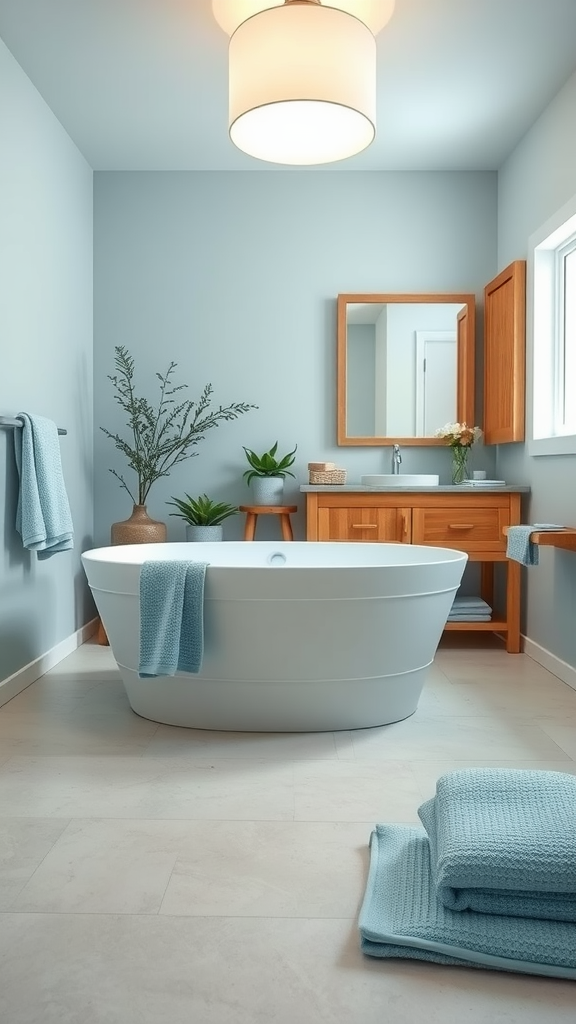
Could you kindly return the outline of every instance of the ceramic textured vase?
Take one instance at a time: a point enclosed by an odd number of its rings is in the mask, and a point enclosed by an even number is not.
[[[166,524],[150,518],[145,505],[134,504],[131,516],[127,520],[111,524],[111,545],[128,544],[155,543],[164,543],[167,538],[167,529]]]
[[[223,525],[200,525],[190,524],[186,526],[186,540],[194,542],[223,541]]]
[[[280,476],[257,476],[252,478],[250,486],[254,505],[271,506],[278,506],[283,504],[284,486],[284,478]]]
[[[466,445],[457,444],[452,446],[452,483],[456,485],[464,483],[469,477],[467,462],[470,448]]]

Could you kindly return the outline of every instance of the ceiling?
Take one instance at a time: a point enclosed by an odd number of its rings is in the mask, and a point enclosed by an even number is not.
[[[235,170],[276,169],[237,151],[227,136],[227,38],[214,21],[209,0],[0,0],[0,36],[95,170]],[[576,67],[576,0],[396,0],[395,14],[378,37],[378,137],[367,151],[330,167],[335,170],[496,170]]]

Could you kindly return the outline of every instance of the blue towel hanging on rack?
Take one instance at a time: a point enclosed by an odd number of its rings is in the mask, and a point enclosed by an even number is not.
[[[46,559],[59,552],[73,548],[73,523],[63,476],[57,426],[51,419],[19,412],[16,418],[22,425],[22,429],[14,431],[15,456],[20,480],[16,518],[16,529],[21,535],[24,548],[37,552],[39,559]]]

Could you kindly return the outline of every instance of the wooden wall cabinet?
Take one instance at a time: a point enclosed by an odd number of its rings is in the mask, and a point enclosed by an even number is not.
[[[525,320],[526,298],[526,261],[519,260],[512,263],[485,287],[484,334],[484,440],[486,444],[499,444],[523,441],[525,434]]]
[[[489,622],[450,622],[445,626],[449,630],[490,631],[505,635],[507,652],[517,654],[520,650],[520,563],[506,559],[505,527],[521,523],[521,494],[529,488],[507,489],[468,493],[450,488],[428,491],[330,491],[302,486],[306,493],[307,541],[350,541],[363,542],[388,541],[454,548],[466,552],[470,561],[481,562],[481,596],[495,609],[494,563],[507,563],[505,610],[503,615],[497,615]]]

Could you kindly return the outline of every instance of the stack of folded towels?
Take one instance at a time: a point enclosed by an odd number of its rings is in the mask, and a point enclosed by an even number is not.
[[[576,777],[556,772],[474,768],[451,772],[438,779],[436,796],[422,805],[418,812],[423,826],[377,825],[371,837],[370,870],[359,922],[362,950],[371,956],[422,959],[447,964],[497,969],[576,980]]]
[[[457,595],[454,599],[447,621],[451,622],[466,621],[491,621],[492,609],[487,602],[479,597],[472,596],[468,597],[463,596],[459,598]]]

